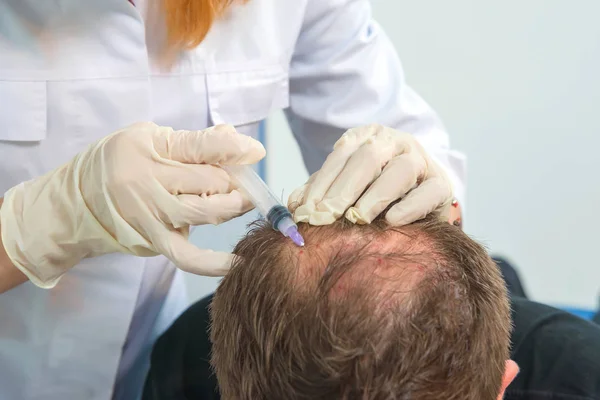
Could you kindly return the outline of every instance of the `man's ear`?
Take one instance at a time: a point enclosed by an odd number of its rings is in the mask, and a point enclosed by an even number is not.
[[[515,378],[519,372],[519,368],[517,364],[512,360],[507,360],[506,363],[505,371],[503,376],[501,390],[499,395],[498,400],[502,400],[504,396],[506,389]]]

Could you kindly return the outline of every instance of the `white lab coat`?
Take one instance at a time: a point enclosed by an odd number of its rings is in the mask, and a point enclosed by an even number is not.
[[[277,109],[285,109],[310,173],[319,168],[337,138],[348,128],[374,121],[413,133],[448,170],[460,198],[463,194],[464,169],[462,156],[448,149],[448,137],[433,111],[405,84],[401,65],[390,41],[371,18],[368,0],[250,0],[247,5],[234,7],[228,15],[215,25],[204,42],[196,49],[183,55],[171,71],[165,72],[156,67],[156,45],[164,30],[154,27],[146,31],[141,4],[134,8],[127,0],[0,0],[0,192],[63,164],[93,141],[135,121],[148,120],[177,128],[198,129],[217,123],[234,123],[243,134],[255,135],[258,122]],[[0,296],[0,399],[54,400],[75,399],[107,400],[113,397],[130,400],[137,397],[143,380],[148,351],[154,338],[174,319],[186,304],[179,274],[163,257],[143,259],[122,255],[111,255],[85,261],[67,274],[54,290],[44,290],[27,283]]]

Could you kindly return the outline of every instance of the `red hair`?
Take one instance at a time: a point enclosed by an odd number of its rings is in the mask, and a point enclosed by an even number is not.
[[[167,31],[167,47],[170,49],[182,50],[194,48],[200,44],[206,36],[215,20],[221,16],[232,3],[247,0],[164,0],[163,4],[166,21]]]

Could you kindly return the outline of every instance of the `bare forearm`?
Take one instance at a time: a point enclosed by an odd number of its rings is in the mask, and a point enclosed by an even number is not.
[[[0,294],[5,292],[27,281],[27,277],[19,270],[15,267],[9,258],[6,252],[0,234]],[[0,208],[2,205],[3,199],[0,197]],[[0,220],[0,230],[1,228],[1,222]]]

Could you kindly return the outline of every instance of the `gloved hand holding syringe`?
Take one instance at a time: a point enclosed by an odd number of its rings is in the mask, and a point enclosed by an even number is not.
[[[299,232],[297,227],[290,212],[275,196],[265,183],[249,165],[223,165],[222,167],[236,182],[240,190],[244,192],[260,213],[271,225],[274,229],[280,231],[284,236],[289,237],[297,246],[304,246],[304,240]]]

